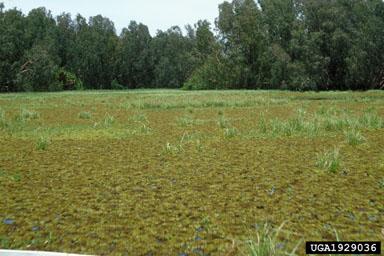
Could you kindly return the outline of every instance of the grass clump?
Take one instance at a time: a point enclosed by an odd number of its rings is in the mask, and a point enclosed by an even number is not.
[[[181,126],[183,127],[192,126],[196,123],[194,119],[190,117],[186,116],[182,117],[181,117],[177,119],[177,123]]]
[[[268,124],[264,114],[262,114],[264,113],[260,114],[260,116],[258,120],[258,130],[261,132],[259,133],[266,134],[268,131]]]
[[[383,189],[384,189],[384,178],[382,178],[378,183],[380,188]]]
[[[115,122],[115,118],[112,116],[108,114],[106,114],[106,116],[104,118],[103,123],[104,127],[106,127],[107,128],[112,126]]]
[[[138,122],[143,122],[147,123],[148,121],[148,119],[146,115],[142,113],[137,113],[139,114],[135,114],[132,118],[133,121]]]
[[[243,255],[254,256],[264,256],[285,255],[294,255],[299,247],[302,241],[299,241],[294,248],[290,253],[284,252],[279,248],[281,244],[279,237],[280,234],[284,225],[284,222],[275,230],[271,228],[268,224],[266,224],[258,230],[255,238],[246,241],[246,253]]]
[[[92,118],[92,114],[90,112],[86,112],[82,111],[84,112],[80,112],[78,115],[79,118],[82,119],[87,119],[87,120]]]
[[[49,138],[41,136],[41,138],[40,136],[36,142],[36,149],[39,150],[43,151],[47,149],[50,143],[50,142]]]
[[[348,144],[354,146],[362,144],[367,141],[366,140],[365,137],[358,131],[354,129],[353,129],[345,132],[345,137]]]
[[[263,136],[279,137],[283,136],[288,137],[301,135],[313,137],[313,136],[317,136],[320,132],[319,122],[316,118],[308,119],[307,116],[307,112],[303,109],[299,109],[296,114],[296,115],[286,120],[282,120],[275,118],[267,121],[264,115],[265,114],[261,114],[258,120],[257,127],[258,125],[258,132]]]
[[[165,147],[165,151],[168,153],[180,153],[184,151],[184,149],[182,145],[183,144],[176,144],[174,145],[168,142],[167,143]]]
[[[167,143],[165,147],[165,152],[170,153],[181,153],[185,151],[183,146],[188,135],[187,133],[184,133],[179,142],[174,144],[172,144],[168,142]]]
[[[143,123],[141,123],[141,126],[140,124],[138,131],[139,129],[140,134],[150,134],[152,130],[147,124]]]
[[[384,122],[382,118],[375,112],[372,110],[367,110],[361,117],[359,121],[360,125],[365,128],[370,129],[379,129],[384,127]]]
[[[262,112],[257,123],[257,131],[260,137],[270,136],[271,137],[284,137],[299,136],[299,135],[311,137],[320,136],[330,132],[342,132],[348,130],[355,130],[345,135],[352,139],[351,143],[361,144],[364,140],[356,130],[367,129],[373,130],[383,128],[384,126],[384,120],[373,110],[365,111],[363,115],[359,116],[355,116],[350,110],[339,110],[332,108],[321,107],[315,114],[308,114],[305,110],[300,108],[294,116],[285,120],[275,118],[267,120]]]
[[[6,128],[8,125],[8,123],[5,116],[5,112],[4,111],[0,109],[0,129]]]
[[[332,173],[337,173],[340,169],[341,167],[340,150],[336,148],[333,148],[335,149],[323,153],[318,155],[317,158],[316,166],[320,168],[324,169]]]
[[[16,120],[24,122],[25,121],[34,120],[39,118],[40,116],[38,112],[33,111],[26,109],[22,108],[24,109],[21,109],[19,114],[16,118]]]
[[[217,123],[220,128],[222,129],[229,128],[229,123],[228,119],[227,119],[222,115],[220,115]]]
[[[2,236],[0,236],[0,248],[6,249],[10,249],[11,247],[11,241],[8,237]]]
[[[227,138],[233,138],[238,134],[238,130],[236,128],[232,127],[233,128],[225,128],[224,131],[224,137]]]
[[[3,178],[9,179],[15,182],[17,182],[21,181],[21,177],[20,173],[9,173],[1,169],[0,170],[0,181],[2,177]]]

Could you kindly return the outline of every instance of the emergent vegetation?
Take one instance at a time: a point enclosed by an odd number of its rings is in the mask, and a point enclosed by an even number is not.
[[[0,248],[71,252],[95,255],[261,255],[304,255],[304,241],[335,240],[334,227],[346,241],[380,241],[383,226],[382,197],[384,186],[384,91],[352,92],[303,92],[234,90],[225,91],[136,90],[132,91],[94,91],[39,93],[12,93],[0,95]]]

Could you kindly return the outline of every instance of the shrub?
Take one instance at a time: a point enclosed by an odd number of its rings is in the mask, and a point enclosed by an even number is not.
[[[41,43],[34,45],[31,49],[26,52],[22,61],[23,65],[21,67],[20,71],[17,75],[16,81],[21,91],[45,91],[49,90],[52,83],[55,83],[55,75],[58,69],[53,56],[49,51],[47,46]]]
[[[125,89],[123,85],[121,85],[115,78],[111,83],[111,89],[116,90],[121,90]]]
[[[83,84],[81,80],[74,74],[62,68],[60,68],[55,75],[56,87],[51,89],[62,90],[83,90]]]
[[[239,70],[231,66],[228,60],[222,57],[210,56],[206,61],[206,62],[195,70],[187,81],[182,88],[185,90],[198,90],[221,89],[227,89],[232,88],[239,76],[241,75],[235,70]]]

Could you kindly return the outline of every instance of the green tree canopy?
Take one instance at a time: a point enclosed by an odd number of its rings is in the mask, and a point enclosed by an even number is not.
[[[233,0],[219,4],[219,12],[213,29],[207,20],[199,20],[194,26],[186,25],[184,34],[180,27],[175,26],[151,36],[146,25],[133,21],[117,36],[113,21],[100,15],[87,19],[79,14],[74,18],[67,12],[53,18],[50,11],[42,7],[31,10],[27,15],[16,9],[5,9],[4,3],[0,3],[0,91],[15,91],[32,90],[36,91],[81,88],[82,83],[86,89],[157,88],[217,89],[260,89],[321,90],[353,90],[384,89],[384,2],[379,0]],[[72,81],[77,81],[75,87]]]

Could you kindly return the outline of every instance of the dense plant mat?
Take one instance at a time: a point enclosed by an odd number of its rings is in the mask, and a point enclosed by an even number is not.
[[[9,94],[0,96],[0,248],[56,251],[105,255],[239,255],[248,253],[245,244],[266,224],[273,229],[285,223],[279,237],[278,250],[289,251],[301,240],[336,240],[336,234],[343,240],[383,240],[384,216],[384,92],[344,93],[339,92],[323,93],[253,92],[186,92],[166,90],[132,92],[98,92],[39,94]],[[295,253],[304,255],[304,242]]]

